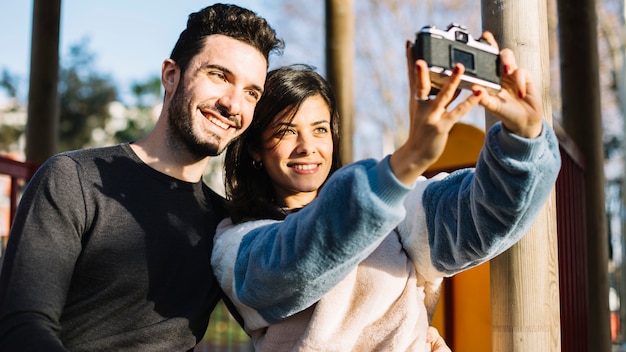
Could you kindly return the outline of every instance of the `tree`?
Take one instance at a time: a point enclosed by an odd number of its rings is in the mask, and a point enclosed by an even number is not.
[[[68,62],[60,71],[59,91],[60,103],[59,146],[60,151],[83,148],[91,145],[92,137],[92,131],[96,129],[104,129],[109,116],[108,107],[117,97],[117,90],[109,76],[96,71],[93,66],[95,56],[88,49],[89,40],[85,39],[83,41],[70,47]]]
[[[3,69],[0,79],[0,88],[3,88],[6,92],[9,99],[9,104],[3,114],[5,118],[9,114],[19,114],[20,107],[19,102],[17,97],[19,92],[18,86],[19,84],[19,78],[6,69]],[[17,125],[13,123],[7,123],[3,118],[0,124],[0,150],[9,151],[17,149],[18,140],[25,130],[24,126]]]
[[[7,93],[9,98],[15,99],[17,98],[18,88],[17,89],[18,83],[18,77],[10,73],[7,69],[2,69],[2,75],[0,78],[0,87],[4,88]]]
[[[157,115],[157,109],[161,106],[160,99],[162,99],[161,88],[161,81],[159,76],[155,76],[143,81],[135,81],[130,87],[135,99],[135,106],[123,112],[124,116],[122,117],[125,123],[125,126],[114,131],[114,140],[117,142],[125,142],[134,141],[146,135],[153,128]]]

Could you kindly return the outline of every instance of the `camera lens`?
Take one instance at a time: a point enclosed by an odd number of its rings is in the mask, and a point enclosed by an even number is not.
[[[463,43],[467,43],[469,39],[467,33],[459,31],[455,32],[455,40]]]

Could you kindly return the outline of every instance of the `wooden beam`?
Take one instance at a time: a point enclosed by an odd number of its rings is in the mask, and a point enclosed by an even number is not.
[[[557,236],[556,225],[555,196],[554,191],[532,227],[523,239],[506,252],[492,260],[490,267],[492,334],[492,349],[499,352],[560,351],[560,325]],[[482,0],[483,28],[494,33],[501,47],[511,48],[515,53],[518,65],[531,71],[533,81],[542,92],[545,119],[551,122],[550,82],[546,1],[524,0],[498,1]],[[495,121],[493,116],[487,116],[487,127]]]
[[[326,12],[326,75],[334,90],[337,99],[341,128],[341,152],[343,164],[353,162],[353,137],[354,129],[353,125],[354,105],[353,89],[354,81],[354,31],[355,23],[354,19],[353,0],[326,0],[325,6]]]
[[[59,69],[59,41],[61,0],[33,0],[33,9],[31,53],[29,84],[29,90],[26,135],[26,159],[37,164],[41,164],[56,152],[58,133],[58,91]]]

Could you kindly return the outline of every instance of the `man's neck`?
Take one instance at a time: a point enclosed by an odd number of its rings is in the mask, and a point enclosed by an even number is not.
[[[155,142],[149,136],[137,142],[130,144],[131,148],[144,163],[156,170],[169,176],[188,182],[199,182],[202,178],[210,159],[209,157],[198,160],[189,153],[185,153],[181,151],[174,151],[165,144],[162,140]]]

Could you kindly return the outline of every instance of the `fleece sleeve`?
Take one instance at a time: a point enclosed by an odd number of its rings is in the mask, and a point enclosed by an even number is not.
[[[528,231],[552,190],[559,172],[561,161],[556,137],[551,127],[544,121],[542,134],[534,139],[523,138],[511,133],[498,122],[489,130],[475,169],[466,169],[447,174],[438,175],[428,180],[421,180],[406,201],[407,219],[398,227],[410,257],[416,264],[417,270],[429,281],[452,275],[487,261],[508,249]]]
[[[75,262],[80,254],[80,234],[83,229],[85,216],[80,183],[75,164],[69,158],[55,157],[41,167],[29,184],[21,200],[11,232],[0,278],[0,351],[66,351],[57,335],[61,328],[59,322],[69,288]]]
[[[225,291],[242,312],[248,328],[255,329],[280,320],[310,306],[316,302],[375,249],[380,242],[405,216],[403,201],[410,189],[398,181],[391,171],[387,157],[379,163],[369,160],[351,164],[339,170],[326,182],[317,199],[301,210],[286,217],[284,221],[259,221],[234,227],[222,224],[217,232],[212,258],[212,264],[217,278]],[[242,311],[242,305],[249,308]]]

